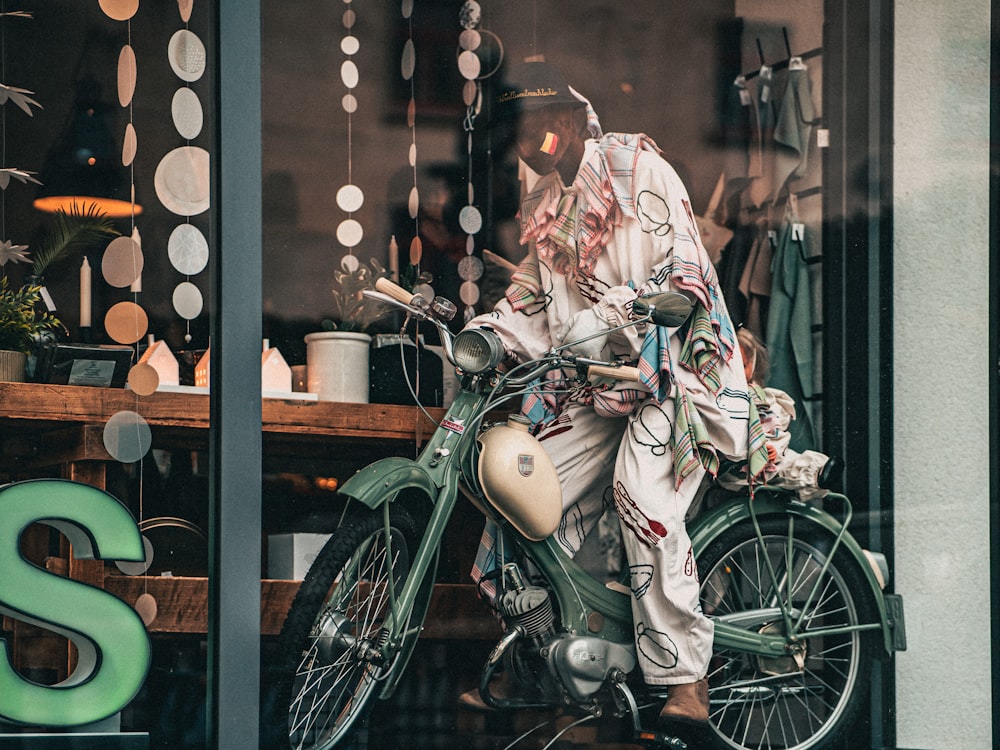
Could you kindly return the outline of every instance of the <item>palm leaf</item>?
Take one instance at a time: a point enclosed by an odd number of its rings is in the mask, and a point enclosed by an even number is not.
[[[84,252],[100,242],[119,235],[111,220],[93,204],[81,206],[74,203],[69,212],[60,210],[55,213],[52,224],[36,247],[34,253],[33,274],[38,277],[42,276],[48,268],[79,253]]]

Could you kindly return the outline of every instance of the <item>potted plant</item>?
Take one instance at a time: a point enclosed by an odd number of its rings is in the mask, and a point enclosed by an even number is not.
[[[368,403],[370,330],[372,325],[389,311],[388,305],[363,296],[364,290],[373,290],[376,279],[389,276],[387,270],[373,258],[368,265],[358,262],[355,267],[335,271],[332,293],[334,306],[334,319],[323,319],[321,326],[323,330],[305,335],[307,366],[307,385],[309,392],[316,393],[320,400],[360,403]]]
[[[25,283],[18,287],[12,286],[5,272],[0,280],[0,380],[21,381],[26,379],[28,359],[33,357],[38,345],[53,338],[56,332],[66,329],[56,316],[42,308],[43,274],[63,260],[94,246],[97,242],[118,235],[109,219],[93,205],[85,208],[74,205],[70,212],[57,211],[52,223],[41,239],[33,258],[31,273]],[[5,266],[7,261],[20,262],[30,260],[24,247],[4,243],[7,250],[0,259]]]
[[[41,285],[27,284],[15,289],[10,287],[7,276],[0,277],[0,381],[23,382],[26,378],[26,365],[28,356],[32,354],[37,344],[61,328],[62,324],[53,314],[38,309],[42,298]]]

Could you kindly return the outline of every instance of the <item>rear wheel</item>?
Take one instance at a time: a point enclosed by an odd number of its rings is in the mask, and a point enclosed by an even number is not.
[[[816,750],[833,746],[852,724],[867,697],[873,648],[872,632],[810,633],[877,621],[870,588],[854,558],[840,549],[824,571],[833,540],[828,532],[800,521],[793,526],[790,516],[762,520],[763,547],[749,521],[727,530],[699,556],[702,607],[707,615],[757,632],[786,633],[779,602],[788,604],[805,652],[794,657],[764,658],[733,650],[715,649],[709,669],[710,720],[716,746],[723,748]]]
[[[334,534],[317,557],[292,603],[279,639],[272,728],[280,738],[276,746],[307,750],[328,750],[355,729],[370,710],[379,693],[380,683],[394,664],[384,651],[386,633],[383,628],[390,612],[390,585],[398,593],[407,576],[418,541],[417,529],[406,510],[393,506],[389,516],[390,540],[387,546],[382,513],[366,513],[350,521]]]

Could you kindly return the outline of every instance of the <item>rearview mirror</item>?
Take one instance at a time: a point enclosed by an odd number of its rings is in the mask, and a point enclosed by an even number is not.
[[[693,302],[685,295],[678,292],[667,291],[644,295],[636,299],[633,304],[633,312],[638,316],[643,317],[648,316],[651,321],[657,325],[671,328],[680,326],[687,320],[693,308]]]

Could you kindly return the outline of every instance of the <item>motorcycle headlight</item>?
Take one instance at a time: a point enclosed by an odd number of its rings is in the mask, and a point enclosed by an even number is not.
[[[504,358],[504,348],[499,338],[494,332],[483,329],[469,329],[461,332],[456,336],[453,342],[453,352],[456,366],[467,373],[478,374],[496,368]]]

